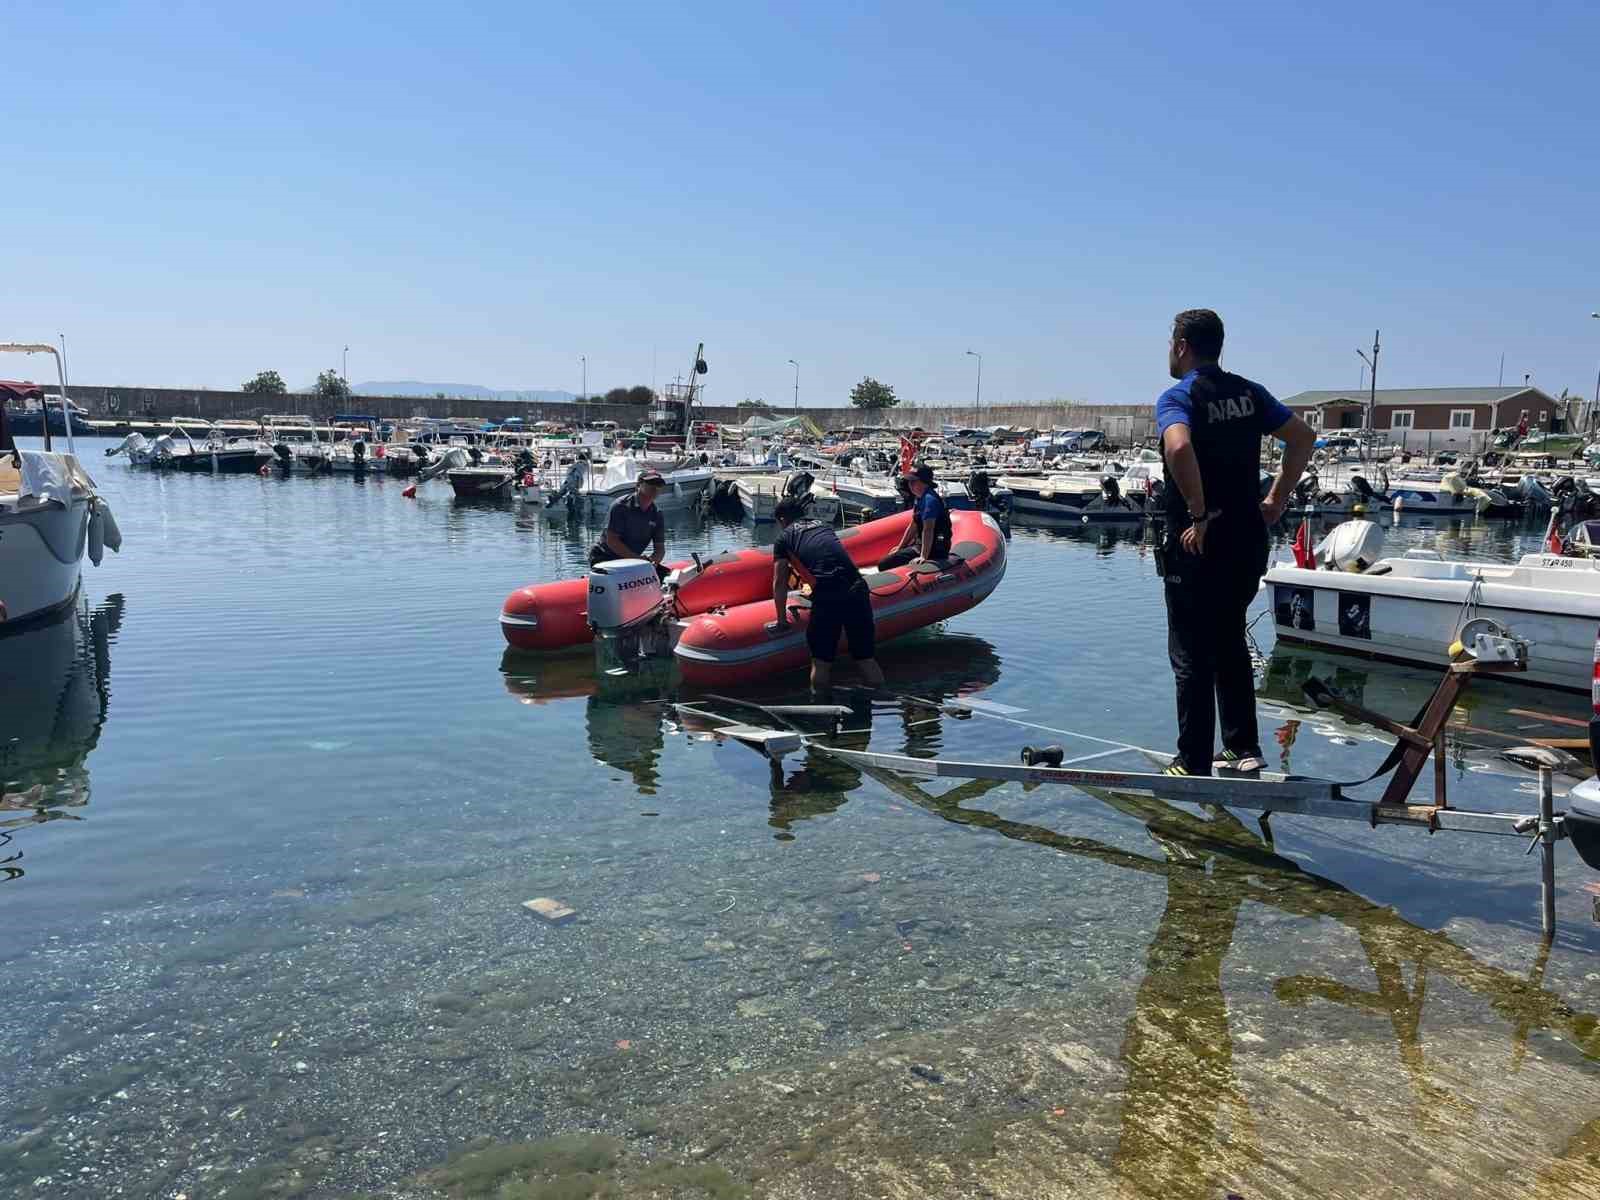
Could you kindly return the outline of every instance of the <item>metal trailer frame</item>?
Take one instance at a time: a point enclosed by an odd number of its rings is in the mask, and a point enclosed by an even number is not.
[[[739,721],[688,703],[675,704],[678,711],[722,724],[717,733],[762,752],[777,771],[785,754],[809,748],[843,761],[917,777],[1051,784],[1154,796],[1158,799],[1258,812],[1264,831],[1273,812],[1427,830],[1521,837],[1541,849],[1541,926],[1546,941],[1555,933],[1555,844],[1567,835],[1563,813],[1555,811],[1553,775],[1561,756],[1545,747],[1527,747],[1512,752],[1519,761],[1538,768],[1540,809],[1537,814],[1477,811],[1449,807],[1445,784],[1444,725],[1457,698],[1475,674],[1520,670],[1521,663],[1479,661],[1464,653],[1449,665],[1414,725],[1400,723],[1345,701],[1324,685],[1320,694],[1307,689],[1314,702],[1392,733],[1399,741],[1389,761],[1368,779],[1345,783],[1265,772],[1207,777],[1166,775],[1158,772],[1097,770],[1076,765],[1119,753],[1138,752],[1157,757],[1140,747],[1071,731],[1054,731],[1113,747],[1105,751],[1079,756],[1057,767],[954,760],[842,748],[828,744],[827,735],[806,734],[794,726],[791,716],[831,717],[837,734],[839,720],[850,711],[838,706],[766,706],[719,695],[708,698],[756,710],[789,727],[781,729]],[[906,697],[935,710],[961,716],[981,715],[1030,727],[1006,714],[1022,711],[978,701],[947,701],[941,704]],[[1408,798],[1431,753],[1435,761],[1433,803],[1413,803]],[[1392,772],[1382,797],[1375,801],[1345,795],[1345,789],[1363,785]]]

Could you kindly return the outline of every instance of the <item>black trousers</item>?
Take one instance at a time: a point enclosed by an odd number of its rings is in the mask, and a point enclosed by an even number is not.
[[[894,551],[881,560],[876,568],[880,571],[888,571],[910,563],[920,555],[920,538],[914,546]],[[932,558],[937,560],[948,557],[950,550],[950,542],[936,542],[932,548]]]
[[[1163,549],[1170,660],[1176,681],[1179,761],[1193,774],[1210,774],[1213,757],[1215,727],[1220,709],[1222,748],[1242,753],[1260,751],[1252,666],[1246,636],[1246,611],[1256,594],[1267,563],[1268,535],[1255,513],[1246,513],[1243,520],[1254,519],[1254,527],[1229,529],[1226,516],[1208,530],[1205,555],[1198,557],[1185,553],[1176,537],[1169,537]]]

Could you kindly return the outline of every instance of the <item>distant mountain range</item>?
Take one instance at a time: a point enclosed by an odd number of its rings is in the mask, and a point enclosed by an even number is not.
[[[358,395],[434,398],[442,394],[445,398],[464,398],[513,402],[565,402],[577,400],[577,394],[557,389],[494,389],[475,384],[415,381],[371,381],[355,384],[351,390]]]

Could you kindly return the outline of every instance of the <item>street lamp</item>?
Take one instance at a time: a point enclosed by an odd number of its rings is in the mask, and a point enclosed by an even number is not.
[[[345,384],[348,392],[348,354],[349,346],[345,345],[343,349],[342,369],[341,376]]]
[[[798,362],[791,358],[787,362],[795,367],[794,394],[793,408],[798,411],[798,399],[799,377],[800,370]]]
[[[982,355],[968,348],[964,354],[977,358],[977,376],[975,396],[975,425],[981,420],[981,385]]]
[[[1597,369],[1597,377],[1594,407],[1591,414],[1590,422],[1592,426],[1596,420],[1600,420],[1600,369]],[[1600,311],[1593,311],[1590,315],[1592,319],[1600,319]]]
[[[580,403],[583,407],[582,415],[585,419],[583,423],[586,425],[586,405],[587,389],[586,378],[587,364],[586,355],[580,355],[580,361],[582,365],[582,379],[580,393]]]

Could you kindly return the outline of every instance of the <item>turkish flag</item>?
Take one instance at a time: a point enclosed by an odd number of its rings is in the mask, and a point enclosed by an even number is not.
[[[1294,540],[1292,544],[1292,549],[1297,567],[1304,569],[1313,566],[1311,550],[1309,544],[1310,537],[1308,520],[1303,519],[1299,526]]]

